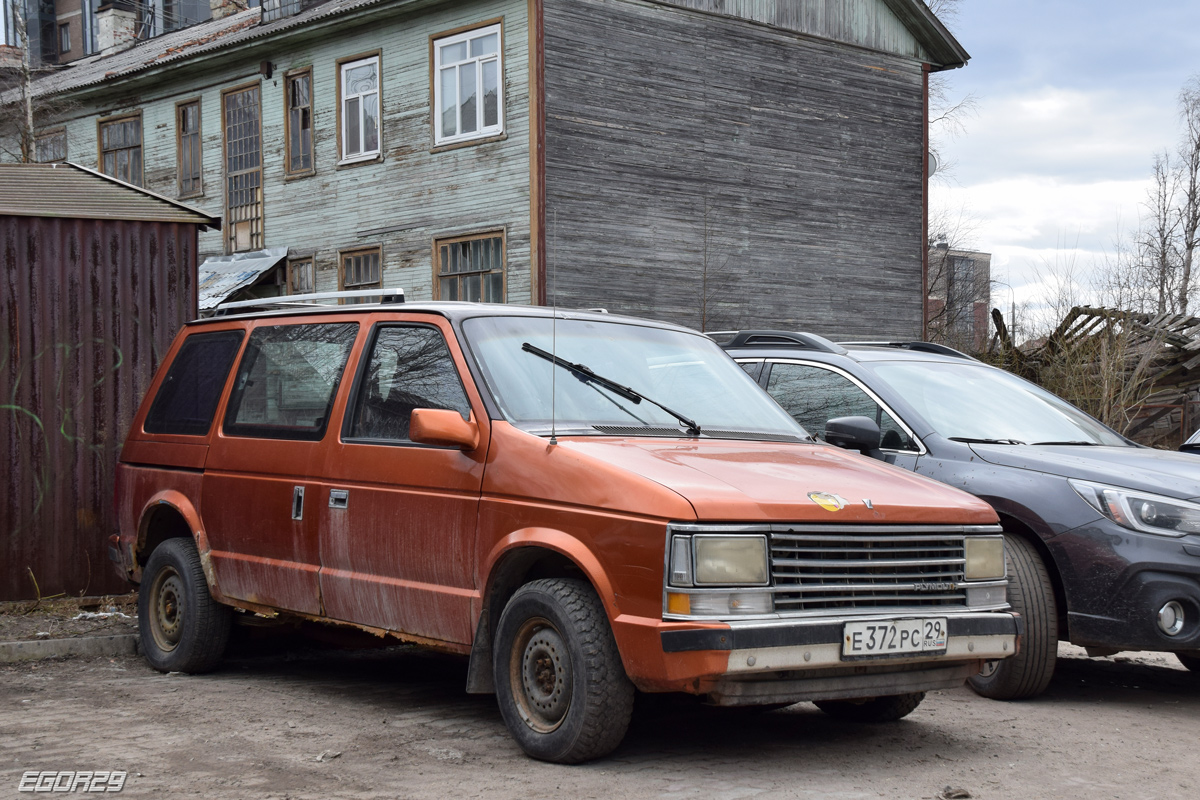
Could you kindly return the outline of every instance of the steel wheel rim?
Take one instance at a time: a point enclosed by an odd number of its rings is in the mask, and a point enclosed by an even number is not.
[[[983,666],[978,674],[980,678],[988,679],[995,675],[1000,665],[1000,660],[989,660],[984,662]]]
[[[163,568],[157,575],[151,588],[150,607],[150,628],[157,647],[164,651],[172,651],[177,647],[182,636],[183,620],[185,608],[185,595],[182,577],[174,568],[169,566]]]
[[[517,709],[524,722],[537,733],[549,733],[557,729],[566,718],[571,702],[571,666],[564,639],[554,625],[544,618],[536,617],[525,621],[517,633],[510,657],[510,682]]]

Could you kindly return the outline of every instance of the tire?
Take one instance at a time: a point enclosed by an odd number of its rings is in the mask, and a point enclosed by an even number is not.
[[[192,539],[174,538],[165,541],[154,550],[147,563],[138,598],[138,619],[141,648],[146,659],[155,670],[200,673],[210,671],[220,662],[228,641],[231,625],[231,609],[216,602],[211,596],[196,547]]]
[[[814,703],[821,711],[837,719],[856,722],[877,723],[896,721],[910,714],[924,700],[925,692],[879,697],[863,701],[818,701]]]
[[[626,675],[602,602],[588,583],[573,579],[542,579],[523,585],[507,603],[497,628],[493,672],[499,708],[510,733],[527,754],[540,760],[568,764],[578,763],[608,754],[622,741],[630,722],[635,690]]]
[[[1058,643],[1058,610],[1053,586],[1043,560],[1033,545],[1020,537],[1005,534],[1005,545],[1009,575],[1008,599],[1011,607],[1023,617],[1025,629],[1018,654],[1006,659],[987,662],[981,672],[967,681],[978,694],[992,699],[1013,700],[1033,697],[1042,693],[1050,683],[1055,667]]]
[[[1182,653],[1175,653],[1176,657],[1184,667],[1193,672],[1200,673],[1200,652],[1188,654]]]

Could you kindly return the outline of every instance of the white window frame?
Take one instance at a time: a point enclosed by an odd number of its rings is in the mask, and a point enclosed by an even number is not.
[[[358,60],[340,63],[338,76],[340,91],[339,108],[340,130],[340,165],[379,158],[382,151],[382,79],[379,55],[372,55]],[[373,150],[347,155],[349,121],[350,117],[347,108],[349,100],[359,99],[359,123],[360,145],[364,144],[362,138],[365,130],[362,99],[373,94],[377,97],[377,147]],[[367,65],[374,65],[376,74],[376,86],[373,91],[354,93],[347,92],[346,79],[351,70]]]
[[[504,133],[504,76],[503,59],[504,41],[502,24],[497,23],[433,40],[433,80],[434,92],[432,113],[435,129],[435,145],[439,146],[499,136]],[[471,57],[468,50],[468,57],[444,67],[456,70],[455,91],[457,96],[459,82],[457,78],[458,71],[464,68],[475,69],[477,99],[476,108],[477,129],[467,133],[461,133],[461,104],[456,100],[456,134],[444,136],[441,111],[443,99],[442,78],[443,65],[442,56],[444,48],[463,42],[493,34],[497,36],[498,46],[495,54]],[[483,125],[482,78],[483,64],[487,62],[495,62],[497,77],[497,124],[487,127]]]

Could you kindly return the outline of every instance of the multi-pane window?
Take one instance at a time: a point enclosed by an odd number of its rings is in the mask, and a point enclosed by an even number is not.
[[[380,152],[380,121],[379,60],[378,55],[340,65],[341,119],[341,156],[343,161],[361,160],[376,157]]]
[[[435,243],[435,274],[439,300],[457,300],[477,302],[504,302],[504,276],[505,266],[504,237],[501,232],[440,240]]]
[[[42,163],[63,162],[67,157],[67,138],[65,129],[41,134],[35,139],[35,157],[37,162]]]
[[[434,94],[435,143],[440,145],[497,135],[503,132],[503,102],[501,42],[501,25],[494,25],[434,40],[435,75]]]
[[[263,195],[262,180],[260,87],[256,85],[244,89],[227,92],[223,97],[224,117],[226,205],[226,244],[229,253],[263,248]]]
[[[341,288],[348,291],[381,288],[381,247],[344,252],[341,255]]]
[[[99,122],[102,173],[137,186],[142,186],[142,121],[140,115]]]
[[[288,262],[288,294],[301,294],[314,292],[314,264],[312,258],[292,260]]]
[[[200,122],[200,101],[196,100],[176,105],[178,140],[177,144],[178,194],[182,197],[202,194]]]
[[[314,167],[313,157],[312,81],[311,69],[286,77],[286,96],[287,100],[286,133],[287,148],[285,169],[290,174],[311,172]]]

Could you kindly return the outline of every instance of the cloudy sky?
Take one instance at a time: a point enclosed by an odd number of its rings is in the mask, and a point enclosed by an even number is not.
[[[932,203],[957,217],[960,208],[975,222],[966,237],[970,248],[993,252],[993,277],[1015,287],[1017,300],[1035,302],[1047,289],[1040,277],[1054,272],[1054,266],[1072,263],[1084,274],[1111,250],[1119,229],[1133,229],[1147,191],[1154,152],[1174,147],[1180,134],[1176,97],[1185,80],[1200,73],[1200,2],[1185,0],[963,0],[948,25],[973,58],[966,67],[949,73],[950,96],[974,95],[978,104],[962,135],[941,144],[951,168],[933,188]],[[996,286],[992,302],[1003,307],[1009,302],[1007,287]]]

